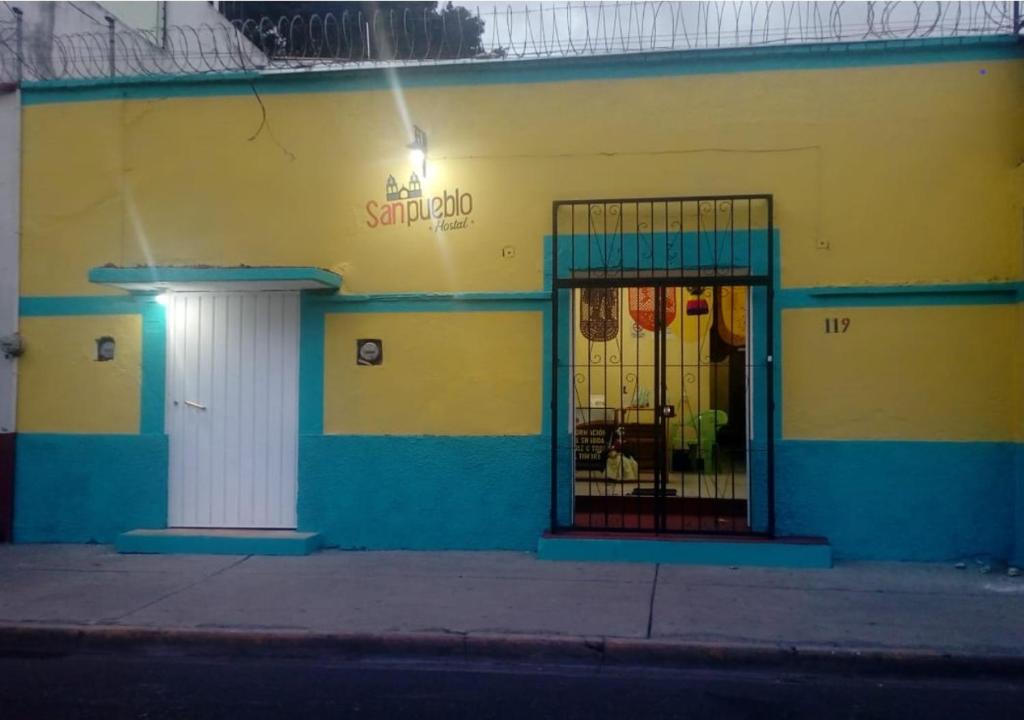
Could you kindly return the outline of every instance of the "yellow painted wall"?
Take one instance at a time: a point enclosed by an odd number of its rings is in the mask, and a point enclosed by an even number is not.
[[[1013,441],[1018,405],[1012,388],[1017,351],[1018,309],[1013,305],[867,308],[787,310],[782,312],[783,360],[783,433],[785,438]],[[825,334],[825,318],[850,318],[847,333]]]
[[[368,228],[365,204],[382,200],[388,173],[404,183],[410,169],[404,146],[408,140],[391,90],[309,94],[262,94],[267,120],[255,95],[32,105],[24,109],[24,293],[30,295],[105,293],[83,279],[87,266],[101,263],[312,264],[342,270],[350,292],[524,290],[542,287],[542,236],[550,232],[550,204],[555,198],[773,192],[783,241],[782,282],[788,286],[872,283],[987,281],[1012,278],[1021,260],[1019,204],[1011,192],[1011,176],[1024,148],[1024,61],[969,62],[566,82],[419,88],[403,92],[409,115],[431,138],[427,194],[458,188],[473,195],[472,226],[435,235],[424,222],[413,227]],[[57,251],[68,260],[57,267],[46,260]],[[507,245],[517,249],[511,260],[501,253]]]
[[[103,287],[89,284],[86,275],[89,268],[123,258],[124,184],[126,170],[122,150],[125,134],[122,105],[119,101],[47,107],[42,113],[27,107],[23,110],[21,294],[26,295],[65,295],[108,294],[118,292]]]
[[[1021,234],[1024,133],[1024,61],[973,62],[411,89],[401,94],[410,116],[431,138],[426,195],[458,189],[474,197],[468,228],[436,234],[427,225],[368,228],[366,202],[382,202],[388,174],[404,184],[409,171],[406,133],[392,90],[174,98],[32,105],[23,109],[22,294],[83,295],[113,292],[86,281],[88,267],[112,263],[317,265],[343,273],[346,292],[517,291],[543,288],[543,247],[553,199],[765,192],[775,195],[783,286],[987,282],[1024,278]],[[1005,307],[850,309],[856,329],[835,339],[820,333],[822,311],[792,310],[783,313],[783,433],[787,438],[1024,439],[1024,415],[1011,400],[1022,398],[1021,341]],[[426,327],[399,315],[340,315],[328,317],[325,426],[328,432],[517,434],[539,431],[542,331],[539,316],[510,314],[518,334],[497,333],[498,317],[480,314],[425,315]],[[22,429],[62,423],[136,427],[137,393],[105,421],[47,415],[34,397],[50,393],[25,357]],[[353,340],[366,335],[386,338],[384,368],[356,368]],[[462,368],[439,348],[448,342],[471,361]],[[424,412],[407,412],[390,400],[425,402]],[[498,344],[469,343],[479,329]],[[494,413],[464,410],[484,400]]]
[[[1014,379],[1014,394],[1016,398],[1016,438],[1018,442],[1024,443],[1024,302],[1019,302],[1017,306],[1017,330],[1015,335],[1016,357]],[[1021,220],[1020,229],[1021,239],[1020,244],[1024,249],[1024,162],[1019,162],[1013,172],[1015,201],[1014,211]],[[1024,282],[1024,253],[1019,260],[1016,277],[1019,281]],[[1018,300],[1024,301],[1024,296],[1018,293]]]
[[[20,329],[26,343],[26,352],[18,361],[19,384],[17,423],[20,432],[85,433],[137,433],[139,429],[139,395],[141,371],[141,317],[137,315],[104,316],[34,317],[22,318]],[[115,360],[101,362],[95,360],[96,338],[110,336],[116,339]]]
[[[445,312],[441,313],[344,313],[327,315],[325,331],[324,431],[328,434],[463,435],[537,435],[541,430],[542,314],[535,312]],[[377,366],[356,365],[356,339],[377,337],[383,341],[384,364]]]

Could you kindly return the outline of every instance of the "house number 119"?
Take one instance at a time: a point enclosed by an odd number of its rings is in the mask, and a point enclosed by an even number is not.
[[[846,317],[841,318],[825,318],[825,334],[840,333],[846,333],[850,324],[850,318]]]

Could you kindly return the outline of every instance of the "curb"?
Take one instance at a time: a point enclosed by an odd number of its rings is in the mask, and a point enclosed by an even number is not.
[[[542,663],[675,669],[771,670],[804,673],[829,673],[934,677],[1024,678],[1024,655],[990,654],[909,649],[799,647],[681,642],[639,639],[557,636],[438,633],[319,633],[302,631],[219,628],[182,629],[109,626],[0,624],[0,656],[49,657],[82,654],[134,654],[145,656],[219,657],[367,661],[406,661]]]

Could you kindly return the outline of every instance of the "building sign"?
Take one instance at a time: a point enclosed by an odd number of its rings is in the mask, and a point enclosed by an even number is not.
[[[372,228],[404,225],[408,227],[425,222],[433,232],[445,232],[464,229],[475,222],[469,217],[473,211],[473,200],[472,195],[457,188],[450,192],[446,189],[439,195],[424,197],[420,179],[414,171],[410,176],[407,185],[400,186],[392,175],[388,176],[385,187],[385,202],[371,200],[366,203],[367,227]]]

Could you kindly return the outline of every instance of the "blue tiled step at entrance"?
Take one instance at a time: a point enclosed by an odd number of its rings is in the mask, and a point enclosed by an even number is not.
[[[649,563],[797,568],[832,568],[832,549],[826,538],[810,537],[772,538],[733,536],[683,535],[675,536],[571,531],[543,535],[538,542],[538,558],[546,560],[608,562],[642,562]]]
[[[311,554],[321,547],[322,539],[319,533],[283,530],[211,529],[168,528],[164,529],[138,529],[119,534],[114,547],[121,553],[160,554],[210,554],[298,556]]]

